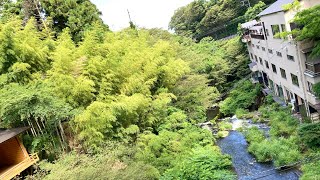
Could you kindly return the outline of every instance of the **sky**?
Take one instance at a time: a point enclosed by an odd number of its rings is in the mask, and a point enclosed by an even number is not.
[[[141,28],[143,27],[148,28],[161,28],[167,30],[170,20],[176,9],[189,3],[194,0],[91,0],[103,14],[102,18],[112,31],[116,31],[120,30],[129,26],[129,20],[127,10],[128,9],[130,13],[132,21],[134,22],[134,24]]]

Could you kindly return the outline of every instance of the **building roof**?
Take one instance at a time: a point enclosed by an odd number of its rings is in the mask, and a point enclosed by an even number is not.
[[[30,128],[28,127],[20,127],[20,128],[4,129],[0,129],[0,143],[2,143],[14,137],[27,130],[28,129]]]
[[[241,24],[241,28],[246,29],[247,29],[259,23],[255,20],[254,20]]]
[[[259,17],[262,16],[274,13],[283,11],[284,10],[283,7],[285,5],[293,2],[295,0],[278,0],[272,4],[267,8],[265,10],[258,14]]]

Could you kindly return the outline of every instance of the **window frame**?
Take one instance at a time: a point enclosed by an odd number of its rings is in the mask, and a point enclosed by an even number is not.
[[[278,57],[282,57],[282,53],[280,51],[276,51],[276,53]]]
[[[291,80],[292,84],[298,87],[299,87],[299,81],[298,76],[291,73],[290,72],[291,76]]]
[[[287,54],[287,58],[290,62],[291,61],[295,62],[294,56]],[[289,56],[293,58],[291,60],[289,57]]]
[[[263,61],[261,57],[259,57],[259,61],[261,65],[263,65]]]
[[[265,65],[267,69],[271,69],[269,67],[269,64],[267,60],[263,60],[265,61]]]
[[[273,73],[277,74],[277,70],[276,66],[272,63],[271,64]]]
[[[282,78],[287,79],[286,74],[286,73],[285,69],[281,68],[280,69],[280,73]]]
[[[272,49],[268,49],[268,53],[273,54],[273,50]]]
[[[274,40],[275,39],[281,39],[279,37],[275,37],[276,34],[281,32],[280,29],[280,28],[279,24],[273,24],[275,25],[271,25],[272,32]]]

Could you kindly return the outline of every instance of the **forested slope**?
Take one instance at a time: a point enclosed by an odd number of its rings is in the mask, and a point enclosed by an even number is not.
[[[26,11],[16,12],[21,0],[3,9],[0,25],[0,128],[31,126],[32,131],[23,137],[25,144],[30,152],[37,152],[43,160],[40,164],[40,168],[29,178],[40,179],[174,179],[180,177],[184,179],[234,178],[229,157],[222,154],[214,144],[215,140],[211,132],[197,127],[196,124],[206,120],[206,109],[237,81],[248,74],[247,64],[248,60],[244,53],[244,48],[238,37],[227,41],[214,41],[208,38],[196,43],[190,39],[173,35],[166,31],[155,29],[125,29],[119,32],[110,32],[99,20],[93,19],[81,31],[81,37],[71,22],[72,18],[62,19],[66,27],[50,22],[52,14],[48,13],[48,21],[40,20],[33,16],[26,18]],[[43,9],[48,12],[54,9],[45,3]],[[68,5],[62,9],[75,6]]]
[[[176,37],[160,30],[136,30],[128,29],[117,33],[107,32],[98,24],[93,25],[92,30],[86,32],[84,40],[78,44],[74,43],[68,29],[63,30],[57,39],[45,36],[34,27],[32,18],[25,27],[21,28],[21,19],[12,19],[2,24],[0,34],[6,40],[1,42],[1,53],[3,58],[1,62],[2,71],[1,76],[1,98],[0,102],[2,127],[15,127],[38,123],[43,125],[34,136],[25,136],[26,143],[31,151],[40,152],[42,158],[56,159],[61,149],[55,126],[62,122],[67,129],[66,141],[70,147],[82,152],[103,154],[107,153],[103,149],[111,143],[121,143],[125,149],[123,153],[132,153],[128,164],[131,169],[131,163],[142,163],[155,169],[156,174],[164,172],[168,169],[173,168],[193,152],[196,157],[202,150],[218,158],[223,157],[213,145],[213,138],[210,132],[197,128],[193,124],[205,121],[205,111],[220,94],[219,90],[224,90],[228,78],[236,79],[247,73],[245,66],[246,58],[238,52],[238,58],[231,58],[235,52],[227,49],[241,47],[237,39],[227,42],[213,42],[205,40],[198,44],[187,39]],[[226,165],[217,164],[217,169],[230,169],[230,160]],[[241,67],[245,70],[236,76],[233,70]]]
[[[256,13],[255,12],[263,10],[266,6],[274,2],[276,0],[266,0],[262,1],[256,0],[250,0],[250,8],[247,1],[242,2],[237,0],[195,0],[187,5],[180,8],[176,10],[170,22],[169,27],[174,30],[177,34],[199,40],[207,36],[213,37],[216,39],[220,39],[224,37],[236,34],[238,25],[240,23],[251,20],[260,12]]]

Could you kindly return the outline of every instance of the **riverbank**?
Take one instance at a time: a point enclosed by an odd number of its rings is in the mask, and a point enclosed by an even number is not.
[[[216,144],[221,148],[222,153],[230,155],[232,159],[233,166],[237,175],[240,180],[258,179],[269,180],[298,180],[300,172],[295,169],[291,169],[286,171],[282,171],[276,170],[275,166],[271,163],[261,163],[257,162],[254,156],[249,153],[247,149],[248,145],[245,139],[244,135],[236,130],[238,128],[243,127],[243,124],[246,124],[250,126],[259,126],[262,130],[268,131],[267,127],[261,124],[252,124],[247,121],[237,119],[232,117],[231,121],[234,129],[230,131],[228,136],[224,138],[219,139]]]

